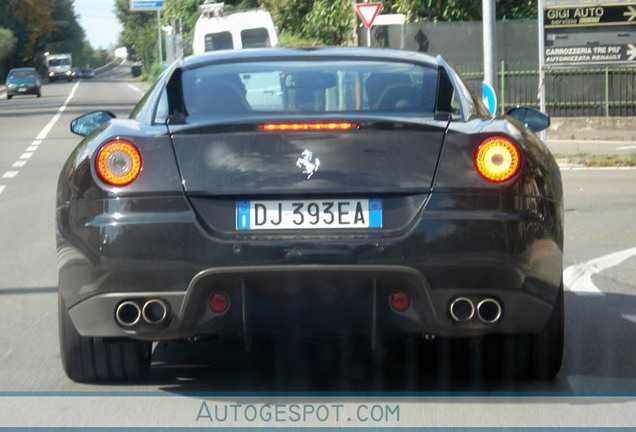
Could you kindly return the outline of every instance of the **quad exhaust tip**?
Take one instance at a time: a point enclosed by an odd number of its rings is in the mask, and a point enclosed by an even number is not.
[[[478,304],[477,309],[477,314],[480,320],[481,321],[486,324],[490,324],[494,323],[498,321],[502,315],[502,308],[500,304],[496,299],[488,298],[483,300]]]
[[[139,307],[135,302],[131,301],[123,301],[116,309],[115,316],[118,323],[119,324],[124,327],[131,327],[135,325],[140,321],[141,317],[141,311]]]
[[[472,301],[465,297],[459,297],[451,302],[449,309],[451,316],[455,322],[464,322],[468,321],[474,317],[475,311],[475,307]]]
[[[165,321],[168,315],[168,308],[165,302],[161,300],[157,299],[152,299],[147,301],[144,305],[142,309],[142,316],[145,322],[149,324],[159,324]]]

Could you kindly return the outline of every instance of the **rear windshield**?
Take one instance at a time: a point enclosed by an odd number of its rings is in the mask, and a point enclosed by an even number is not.
[[[205,51],[211,51],[229,49],[233,49],[233,45],[232,36],[230,32],[220,32],[216,33],[212,33],[205,35],[204,42],[205,40]]]
[[[270,42],[268,30],[264,28],[255,28],[253,29],[248,29],[241,31],[241,36],[242,44],[243,48],[251,48],[270,47]]]
[[[255,112],[274,113],[398,112],[434,113],[438,72],[435,68],[407,63],[375,61],[312,60],[308,61],[268,61],[213,65],[185,71],[182,76],[185,108],[188,116],[210,116],[246,114]]]
[[[18,70],[10,72],[10,73],[8,77],[10,79],[33,79],[37,78],[36,72],[33,70]]]

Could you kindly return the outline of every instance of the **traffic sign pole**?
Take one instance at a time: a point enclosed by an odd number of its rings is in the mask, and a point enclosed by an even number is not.
[[[545,80],[545,43],[544,20],[544,0],[538,0],[538,28],[539,62],[539,72],[538,95],[540,106],[540,111],[546,114],[546,103]],[[540,135],[542,140],[545,141],[546,137],[546,131],[542,130]]]
[[[496,19],[495,21],[496,11],[495,0],[482,0],[482,10],[483,18],[482,22],[483,30],[483,43],[484,65],[484,82],[493,87],[496,83],[496,44],[497,44],[495,31],[496,27]]]

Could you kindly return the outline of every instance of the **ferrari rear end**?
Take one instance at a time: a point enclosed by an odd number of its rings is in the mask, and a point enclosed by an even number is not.
[[[79,381],[137,378],[149,367],[149,342],[208,336],[249,340],[260,333],[297,337],[350,335],[368,339],[371,347],[386,339],[413,337],[422,339],[445,338],[520,337],[529,344],[532,376],[549,377],[559,372],[562,346],[562,194],[559,172],[551,155],[534,133],[512,118],[490,119],[457,74],[439,58],[387,51],[327,49],[314,51],[284,50],[216,54],[188,59],[167,71],[127,120],[112,120],[98,128],[82,142],[63,170],[58,187],[58,252],[60,259],[60,312],[63,358],[68,376]],[[92,357],[100,353],[106,368],[89,364],[85,351],[93,342]]]

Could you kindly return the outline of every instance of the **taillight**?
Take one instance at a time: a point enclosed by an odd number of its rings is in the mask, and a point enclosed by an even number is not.
[[[96,170],[101,179],[112,185],[119,186],[130,184],[136,179],[140,172],[142,164],[141,156],[139,150],[131,143],[124,140],[117,139],[107,143],[99,150],[96,161]]]
[[[477,151],[475,157],[475,164],[478,172],[486,179],[493,182],[502,182],[510,179],[519,171],[521,159],[520,153],[516,146],[508,139],[503,137],[491,137],[482,142]]]
[[[257,129],[268,131],[281,131],[310,130],[340,130],[357,129],[358,125],[348,122],[330,122],[328,123],[274,123],[259,125]]]

